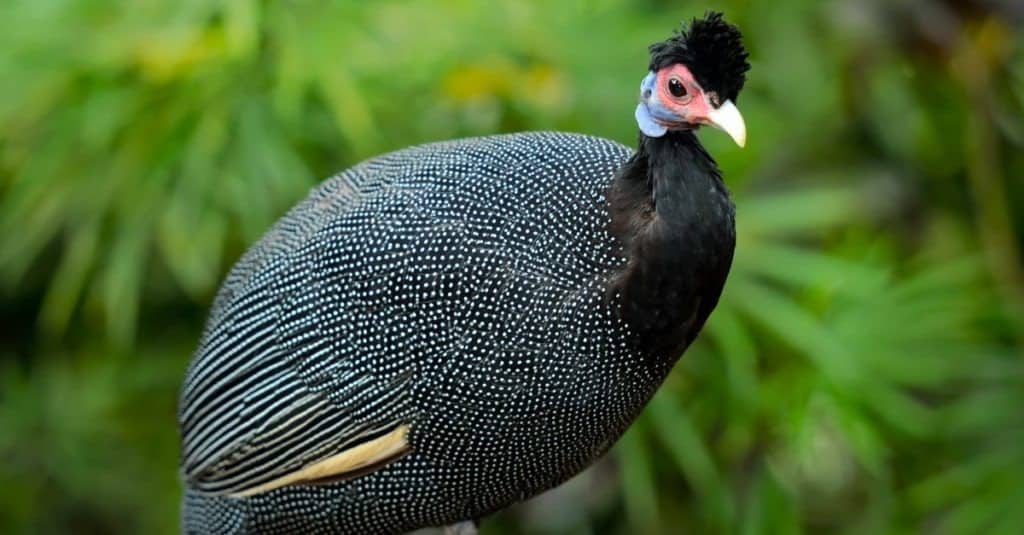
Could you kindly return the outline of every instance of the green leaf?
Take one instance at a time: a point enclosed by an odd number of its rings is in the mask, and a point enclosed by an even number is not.
[[[704,503],[702,510],[707,518],[707,525],[718,531],[730,531],[734,523],[734,506],[709,452],[703,443],[699,431],[677,404],[670,391],[663,390],[650,402],[649,409],[654,430],[671,455],[678,468],[684,473]]]
[[[818,186],[795,189],[781,193],[738,199],[737,225],[740,238],[749,235],[758,237],[783,235],[792,236],[796,234],[818,234],[823,230],[858,221],[860,212],[858,206],[861,201],[861,194],[853,187]],[[739,239],[740,246],[745,243],[745,239]]]
[[[619,462],[623,497],[628,518],[631,525],[642,532],[654,532],[659,524],[658,518],[656,485],[649,459],[650,454],[643,444],[644,431],[641,425],[635,424],[626,433],[615,447],[616,458]]]

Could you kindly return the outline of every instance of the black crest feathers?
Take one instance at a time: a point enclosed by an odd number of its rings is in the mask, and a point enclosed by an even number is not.
[[[703,19],[693,19],[689,26],[684,28],[667,40],[650,46],[651,59],[650,70],[655,71],[675,63],[683,63],[690,69],[697,81],[705,91],[714,91],[723,99],[735,101],[745,82],[745,73],[751,67],[747,61],[748,55],[742,43],[741,33],[735,26],[724,21],[720,12],[708,12]]]

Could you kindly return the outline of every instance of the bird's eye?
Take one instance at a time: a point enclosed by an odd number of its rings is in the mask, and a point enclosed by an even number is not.
[[[687,92],[684,86],[679,80],[675,78],[671,78],[668,82],[668,89],[671,94],[675,97],[681,97],[686,96]]]

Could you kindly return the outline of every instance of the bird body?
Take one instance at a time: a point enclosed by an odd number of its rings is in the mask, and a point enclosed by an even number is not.
[[[579,472],[612,446],[648,401],[716,305],[732,259],[735,237],[732,205],[715,164],[689,128],[677,128],[653,137],[641,134],[637,152],[615,142],[576,134],[541,132],[477,138],[413,147],[369,160],[324,182],[286,215],[232,268],[219,293],[181,393],[182,469],[187,483],[182,526],[188,532],[287,532],[394,533],[477,518],[553,487]]]

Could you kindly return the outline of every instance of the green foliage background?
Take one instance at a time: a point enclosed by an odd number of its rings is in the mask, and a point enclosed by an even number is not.
[[[993,2],[856,0],[714,3],[744,30],[754,66],[739,102],[750,132],[746,151],[712,130],[701,136],[724,170],[738,204],[739,253],[722,302],[700,339],[610,458],[562,488],[484,522],[484,533],[903,533],[1019,533],[1024,531],[1024,45],[1021,8]],[[588,132],[633,144],[636,88],[646,69],[646,45],[667,36],[678,20],[701,14],[709,5],[648,0],[369,2],[151,0],[133,3],[13,0],[0,9],[0,532],[169,533],[178,530],[176,391],[219,279],[250,243],[320,179],[380,152],[432,140],[533,129]]]

